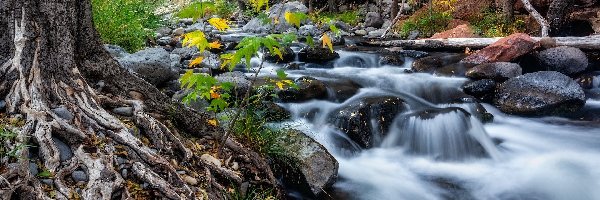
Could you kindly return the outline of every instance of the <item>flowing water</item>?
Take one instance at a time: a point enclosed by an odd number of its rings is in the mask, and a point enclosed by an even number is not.
[[[492,106],[484,104],[485,109],[494,115],[494,122],[483,124],[476,116],[479,109],[475,103],[457,103],[452,101],[460,92],[460,86],[466,82],[466,78],[442,77],[420,73],[407,73],[413,59],[407,58],[404,66],[379,66],[378,56],[374,54],[347,52],[340,51],[342,57],[327,67],[288,71],[291,77],[310,76],[327,81],[350,80],[362,86],[357,93],[347,100],[337,100],[335,92],[330,92],[330,98],[323,100],[313,100],[306,102],[280,104],[292,113],[293,120],[284,124],[302,130],[327,148],[339,162],[339,178],[334,188],[344,194],[343,199],[401,200],[454,199],[600,200],[600,125],[596,122],[582,122],[558,117],[528,118],[503,114]],[[329,119],[332,113],[358,99],[377,96],[393,96],[402,98],[408,109],[399,112],[390,127],[382,133],[373,132],[374,147],[367,149],[362,148],[334,126]],[[600,101],[588,100],[586,110],[598,112],[600,108]],[[263,72],[264,76],[273,75],[277,65],[268,65]],[[373,119],[370,126],[377,126],[377,120]],[[363,129],[375,129],[367,126]]]

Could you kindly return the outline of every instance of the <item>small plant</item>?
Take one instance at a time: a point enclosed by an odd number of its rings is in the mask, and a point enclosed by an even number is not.
[[[237,8],[236,5],[227,0],[215,0],[214,3],[215,9],[215,13],[222,18],[230,18],[233,14]]]
[[[434,34],[438,32],[445,30],[448,24],[452,18],[448,13],[437,13],[437,12],[430,15],[425,15],[418,17],[412,18],[402,23],[400,31],[400,36],[407,37],[410,33],[410,32],[415,30],[419,32],[421,37],[430,37]]]
[[[11,158],[19,159],[21,155],[18,155],[19,152],[25,148],[29,147],[29,145],[23,143],[19,143],[17,136],[17,133],[14,132],[8,128],[3,125],[0,125],[0,159],[2,159],[6,157]]]
[[[160,5],[162,1],[156,0],[92,0],[93,14],[94,23],[104,43],[119,45],[128,51],[133,52],[144,47],[148,38],[153,36],[153,29],[159,28],[160,22],[160,17],[153,14],[156,8]]]
[[[191,4],[186,6],[179,11],[176,15],[179,18],[192,18],[195,20],[204,17],[213,13],[217,10],[215,3],[209,2],[195,2]]]
[[[471,24],[474,26],[475,32],[482,36],[487,37],[504,37],[517,32],[524,32],[526,27],[523,18],[518,18],[511,23],[505,21],[502,16],[501,12],[491,9],[487,9],[481,13],[481,17],[478,17],[477,20],[471,20]]]

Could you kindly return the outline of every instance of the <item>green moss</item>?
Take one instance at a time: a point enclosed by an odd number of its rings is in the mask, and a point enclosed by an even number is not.
[[[93,16],[95,25],[104,43],[119,45],[128,51],[133,52],[144,47],[147,39],[153,35],[152,29],[157,28],[160,24],[160,17],[153,14],[155,10],[162,2],[162,0],[92,0]]]

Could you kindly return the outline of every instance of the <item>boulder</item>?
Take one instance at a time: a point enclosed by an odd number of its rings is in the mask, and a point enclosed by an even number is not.
[[[300,27],[298,31],[298,34],[302,36],[308,36],[317,37],[322,35],[323,33],[323,31],[319,29],[319,28],[314,25],[304,25]]]
[[[497,83],[493,80],[489,79],[482,79],[484,80],[480,80],[468,83],[463,86],[462,87],[464,93],[470,95],[471,95],[485,102],[490,102],[493,98]]]
[[[440,53],[418,59],[413,62],[412,69],[416,72],[427,72],[432,73],[436,72],[437,69],[452,64],[459,62],[461,59],[465,58],[465,55],[463,54],[444,53]]]
[[[529,35],[521,33],[516,33],[501,39],[494,43],[488,46],[483,49],[478,51],[462,60],[462,62],[476,64],[490,63],[497,62],[508,62],[512,61],[521,56],[533,51],[535,46],[535,42]]]
[[[359,99],[349,103],[335,111],[331,112],[330,116],[328,116],[328,121],[346,134],[352,140],[358,144],[361,148],[370,148],[378,144],[382,138],[384,138],[391,124],[398,113],[408,109],[408,107],[403,100],[397,97],[389,96],[383,96],[379,97],[370,97]]]
[[[171,54],[174,54],[180,56],[180,59],[183,60],[188,60],[193,58],[194,57],[199,55],[200,54],[198,49],[195,47],[183,47],[181,48],[177,48],[172,51]]]
[[[289,47],[284,47],[279,49],[282,55],[282,57],[277,56],[279,55],[274,55],[269,52],[271,51],[265,51],[265,54],[264,54],[266,62],[277,63],[287,63],[293,61],[294,61],[296,55],[295,54],[293,50]]]
[[[489,63],[478,65],[466,71],[466,77],[471,78],[476,80],[485,79],[492,79],[496,81],[502,82],[517,76],[522,75],[522,69],[519,64],[506,62],[498,62],[494,63]]]
[[[368,13],[367,13],[365,18],[364,27],[369,27],[380,28],[383,26],[384,22],[384,21],[380,14],[376,12],[370,12]]]
[[[587,68],[589,63],[585,53],[578,48],[562,46],[548,49],[541,51],[538,55],[538,59],[542,68],[549,71],[557,71],[567,75],[573,75],[585,71]]]
[[[279,166],[273,167],[275,173],[284,177],[283,179],[286,185],[289,185],[309,196],[316,197],[334,184],[337,178],[338,174],[339,165],[336,159],[328,152],[326,148],[311,138],[307,136],[301,131],[288,129],[283,131],[283,134],[277,139],[277,143],[283,148],[283,155],[274,157],[274,164]]]
[[[169,53],[165,50],[161,48],[149,48],[117,59],[121,65],[126,69],[137,74],[142,78],[148,82],[156,86],[160,85],[169,81],[177,79],[179,76],[179,69],[171,66],[170,57]]]
[[[350,80],[331,80],[324,83],[327,85],[328,91],[331,91],[328,95],[328,100],[330,100],[336,102],[342,102],[350,98],[356,94],[361,87],[360,85]]]
[[[463,24],[449,30],[434,34],[431,38],[434,39],[438,39],[457,38],[472,38],[477,37],[477,36],[474,31],[471,27],[465,24]]]
[[[105,48],[109,53],[112,57],[116,59],[124,57],[128,55],[127,51],[123,48],[119,46],[115,45],[105,44],[104,46]]]
[[[574,112],[580,109],[585,103],[585,95],[583,90],[579,84],[567,76],[558,72],[552,71],[541,71],[527,74],[510,79],[499,86],[494,102],[500,110],[507,113],[525,115],[559,115]]]
[[[329,49],[315,46],[316,47],[306,47],[302,49],[298,52],[299,60],[303,62],[318,63],[322,63],[334,60],[335,59],[339,58],[339,54],[336,52],[331,52]]]
[[[380,56],[379,64],[381,65],[385,65],[402,66],[404,63],[404,57],[403,57],[399,55],[384,55]]]
[[[233,84],[233,87],[231,95],[233,99],[234,98],[242,99],[251,87],[251,82],[245,74],[241,72],[235,71],[233,72],[227,72],[219,75],[215,77],[220,83],[229,82]]]
[[[294,81],[298,88],[294,88],[290,87],[283,90],[278,90],[277,94],[281,101],[286,102],[298,102],[305,101],[313,99],[323,99],[327,97],[327,90],[326,86],[323,82],[311,77],[305,76],[299,78]]]

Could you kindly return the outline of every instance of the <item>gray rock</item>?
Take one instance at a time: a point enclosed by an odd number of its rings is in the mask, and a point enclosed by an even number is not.
[[[365,18],[364,27],[368,27],[381,28],[384,23],[384,21],[379,13],[375,12],[371,12],[367,13]]]
[[[77,182],[86,182],[88,181],[88,177],[86,173],[84,171],[76,170],[78,171],[74,171],[71,175],[74,181]]]
[[[213,29],[213,27],[204,22],[198,22],[200,23],[195,23],[185,28],[184,32],[187,33],[195,31],[202,31],[206,33],[208,33],[212,31]]]
[[[368,33],[366,37],[369,38],[378,38],[382,36],[385,30],[381,29],[376,29],[378,30],[371,31]]]
[[[251,82],[245,74],[241,72],[235,71],[233,72],[227,72],[219,75],[215,77],[219,82],[229,82],[233,84],[234,88],[233,87],[232,97],[237,98],[243,98],[251,86]]]
[[[221,61],[220,56],[214,53],[207,51],[206,51],[202,53],[203,58],[204,57],[201,63],[198,67],[205,68],[209,68],[213,70],[214,71],[219,71],[221,68]]]
[[[183,66],[181,64],[181,56],[180,56],[177,54],[170,54],[170,62],[171,60],[170,64],[171,68],[177,69],[178,68],[183,68]]]
[[[360,30],[356,30],[354,33],[358,36],[364,36],[368,34],[368,33],[367,31],[363,29],[358,29]]]
[[[377,145],[385,135],[397,114],[408,109],[408,107],[403,100],[397,97],[387,96],[381,97],[371,97],[359,99],[356,100],[347,104],[341,108],[331,113],[328,121],[344,133],[352,140],[363,148],[370,148]],[[372,121],[373,119],[377,121],[375,127],[372,126]]]
[[[452,64],[457,63],[466,56],[462,54],[450,53],[440,53],[418,59],[413,62],[412,69],[416,72],[427,72],[434,73],[445,66]]]
[[[247,23],[247,24],[242,27],[242,30],[245,32],[256,33],[261,34],[265,34],[270,33],[274,26],[268,23],[266,25],[261,19],[257,18],[254,18]]]
[[[180,18],[178,22],[186,25],[190,25],[194,23],[194,19],[192,18],[182,18],[181,20]]]
[[[328,152],[326,148],[300,131],[294,130],[286,130],[282,136],[277,141],[285,150],[285,155],[275,157],[275,162],[286,167],[278,172],[283,175],[285,180],[291,185],[296,186],[299,190],[317,196],[330,187],[337,180],[339,165],[336,159]]]
[[[196,185],[198,184],[198,180],[197,179],[187,175],[183,175],[181,176],[184,181],[190,185]]]
[[[304,25],[300,27],[298,31],[298,34],[302,36],[309,36],[317,37],[323,34],[323,31],[319,29],[319,28],[314,25]]]
[[[567,76],[558,72],[552,71],[541,71],[512,78],[500,85],[497,92],[494,102],[503,112],[514,114],[529,115],[560,115],[574,112],[582,108],[585,103],[585,95],[583,90],[579,84]]]
[[[330,49],[329,49],[316,46],[314,47],[307,47],[300,50],[298,54],[299,58],[299,60],[303,62],[318,63],[322,63],[334,60],[335,59],[339,58],[339,54],[336,52],[331,52]]]
[[[587,58],[584,52],[577,48],[571,47],[566,47],[561,47],[551,48],[540,52],[538,56],[540,63],[545,70],[552,71],[557,71],[564,74],[569,75],[577,74],[586,70],[589,63]]]
[[[172,40],[172,38],[168,36],[165,36],[160,38],[156,41],[158,45],[165,46],[170,44]]]
[[[280,99],[285,102],[299,102],[308,100],[313,99],[323,99],[327,97],[327,87],[323,82],[318,80],[311,77],[304,76],[299,78],[294,81],[298,88],[299,89],[293,88],[286,88],[283,90],[278,90],[277,94]]]
[[[54,181],[51,179],[41,179],[40,181],[44,184],[51,187],[54,187]]]
[[[152,84],[157,86],[167,82],[173,80],[177,79],[179,75],[179,69],[171,67],[170,58],[169,53],[165,50],[161,48],[150,48],[143,50],[119,59],[118,60],[121,65],[126,69],[137,74],[142,78]]]
[[[174,30],[173,29],[172,35],[175,36],[180,36],[186,33],[184,28],[180,27],[181,28],[178,28]]]
[[[332,43],[334,46],[345,45],[345,41],[344,37],[340,34],[336,34],[329,32],[327,34],[330,38]],[[318,44],[322,44],[322,39],[319,39]]]
[[[195,47],[183,47],[181,48],[177,48],[172,51],[171,54],[179,55],[181,60],[187,60],[191,59],[196,56],[200,55],[200,54],[199,50]]]
[[[404,59],[402,56],[396,55],[382,55],[380,58],[380,62],[379,60],[380,65],[387,65],[402,66],[404,63]]]
[[[166,36],[171,34],[172,33],[172,29],[167,27],[161,27],[157,29],[156,32],[157,33],[163,35],[161,36]]]
[[[35,176],[36,175],[39,173],[38,167],[37,164],[36,164],[32,162],[30,162],[28,168],[29,166],[29,170],[31,174]]]
[[[418,38],[420,34],[420,32],[416,30],[412,30],[414,31],[410,31],[409,34],[406,39],[409,40],[414,40]]]
[[[468,70],[465,75],[470,78],[478,80],[481,79],[490,79],[501,82],[517,76],[522,75],[522,69],[519,64],[507,62],[497,62],[495,63],[490,63],[478,65]]]
[[[60,106],[51,110],[61,118],[66,119],[64,120],[71,121],[74,117],[74,115],[64,106]]]
[[[261,34],[274,32],[277,33],[281,33],[285,32],[290,29],[295,29],[295,27],[288,23],[281,21],[283,19],[285,19],[285,12],[298,12],[307,13],[309,9],[300,2],[296,1],[292,1],[284,4],[279,3],[272,6],[267,13],[268,17],[272,19],[279,18],[281,22],[275,25],[272,23],[263,23],[261,19],[257,18],[254,18],[241,28],[244,32],[261,33]]]
[[[117,114],[123,116],[129,116],[127,117],[133,116],[133,111],[134,111],[133,107],[119,107],[112,110],[112,111]]]
[[[122,169],[121,172],[121,176],[126,179],[128,176],[128,170],[126,169]]]
[[[6,105],[6,104],[5,100],[0,100],[0,111],[3,111],[5,109]]]
[[[54,137],[52,137],[52,139],[54,142],[59,152],[59,157],[61,161],[66,161],[73,157],[73,153],[69,146],[59,139]]]
[[[113,58],[120,58],[124,57],[128,55],[127,51],[123,48],[119,46],[115,45],[107,44],[104,45],[105,48]]]

